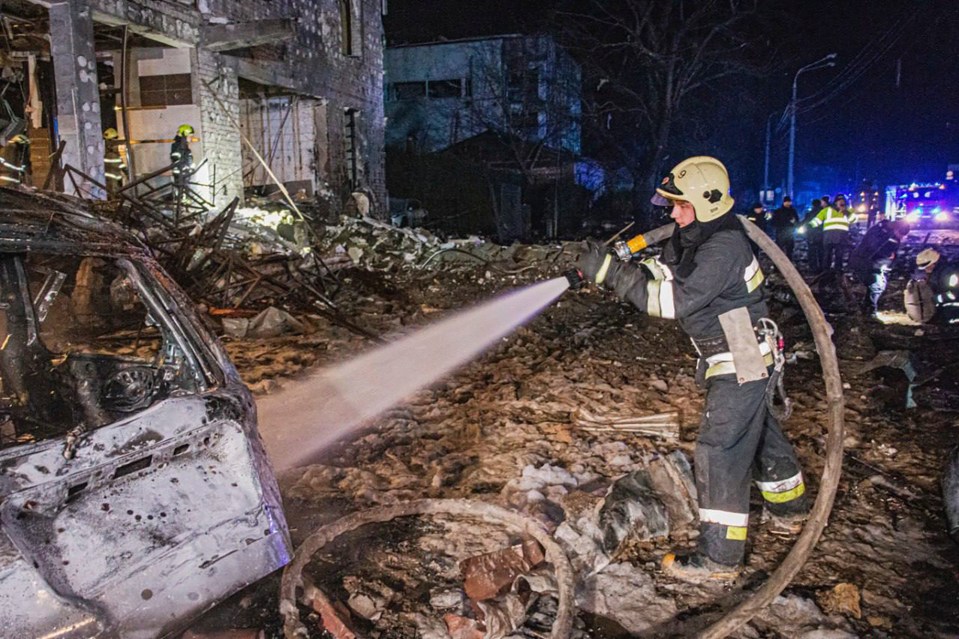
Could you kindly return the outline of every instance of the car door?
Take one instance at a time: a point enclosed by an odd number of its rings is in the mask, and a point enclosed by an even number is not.
[[[278,491],[257,432],[253,401],[217,346],[197,322],[187,300],[175,292],[150,262],[127,256],[0,252],[0,567],[0,626],[5,637],[157,637],[172,633],[215,603],[289,561],[290,544]]]

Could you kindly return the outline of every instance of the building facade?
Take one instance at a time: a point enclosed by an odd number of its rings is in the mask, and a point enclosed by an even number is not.
[[[364,190],[385,211],[382,0],[69,0],[17,3],[49,12],[50,51],[23,52],[52,60],[57,99],[52,138],[65,142],[63,160],[93,178],[103,179],[103,130],[115,126],[139,176],[169,164],[169,144],[180,123],[194,126],[193,153],[200,170],[195,181],[208,186],[217,203],[226,202],[251,187],[274,189],[274,176],[292,192],[323,198],[337,211],[355,190]]]
[[[410,147],[421,153],[438,151],[488,131],[528,144],[541,144],[556,150],[562,149],[576,155],[580,153],[581,123],[581,80],[579,65],[549,36],[504,35],[490,38],[389,47],[386,52],[387,144],[394,147]]]
[[[425,202],[437,227],[448,232],[492,234],[503,242],[555,236],[575,225],[581,210],[576,204],[576,163],[581,151],[581,75],[579,66],[550,36],[505,35],[493,37],[390,47],[385,53],[387,130],[386,136],[391,173],[390,191]],[[436,175],[458,176],[451,184],[435,179]]]

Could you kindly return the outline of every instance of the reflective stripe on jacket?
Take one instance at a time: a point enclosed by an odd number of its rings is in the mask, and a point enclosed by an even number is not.
[[[671,279],[658,280],[641,278],[628,290],[620,293],[640,310],[654,316],[679,320],[685,332],[694,339],[709,338],[724,334],[718,316],[735,308],[746,307],[754,323],[767,314],[762,285],[764,275],[744,233],[740,231],[724,230],[715,233],[699,246],[694,258],[695,268],[684,277],[677,274]]]

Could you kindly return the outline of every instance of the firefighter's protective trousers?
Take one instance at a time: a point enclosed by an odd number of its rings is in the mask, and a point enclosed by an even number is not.
[[[766,409],[766,379],[739,384],[735,375],[720,375],[707,380],[706,404],[695,452],[695,477],[699,500],[701,533],[699,539],[699,552],[724,565],[734,565],[743,562],[749,515],[750,482],[755,479],[769,513],[780,516],[807,512],[807,501],[802,474],[792,446],[783,433],[778,422]]]

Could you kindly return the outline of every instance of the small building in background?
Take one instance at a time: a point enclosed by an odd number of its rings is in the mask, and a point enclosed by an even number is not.
[[[385,54],[388,175],[390,194],[422,200],[434,225],[453,232],[491,232],[503,242],[535,235],[554,236],[577,223],[576,177],[585,173],[575,170],[581,153],[581,73],[578,63],[548,35],[504,35],[492,37],[388,47]],[[430,173],[431,164],[439,174],[460,175],[454,183],[438,183]],[[464,189],[464,181],[480,181]]]

